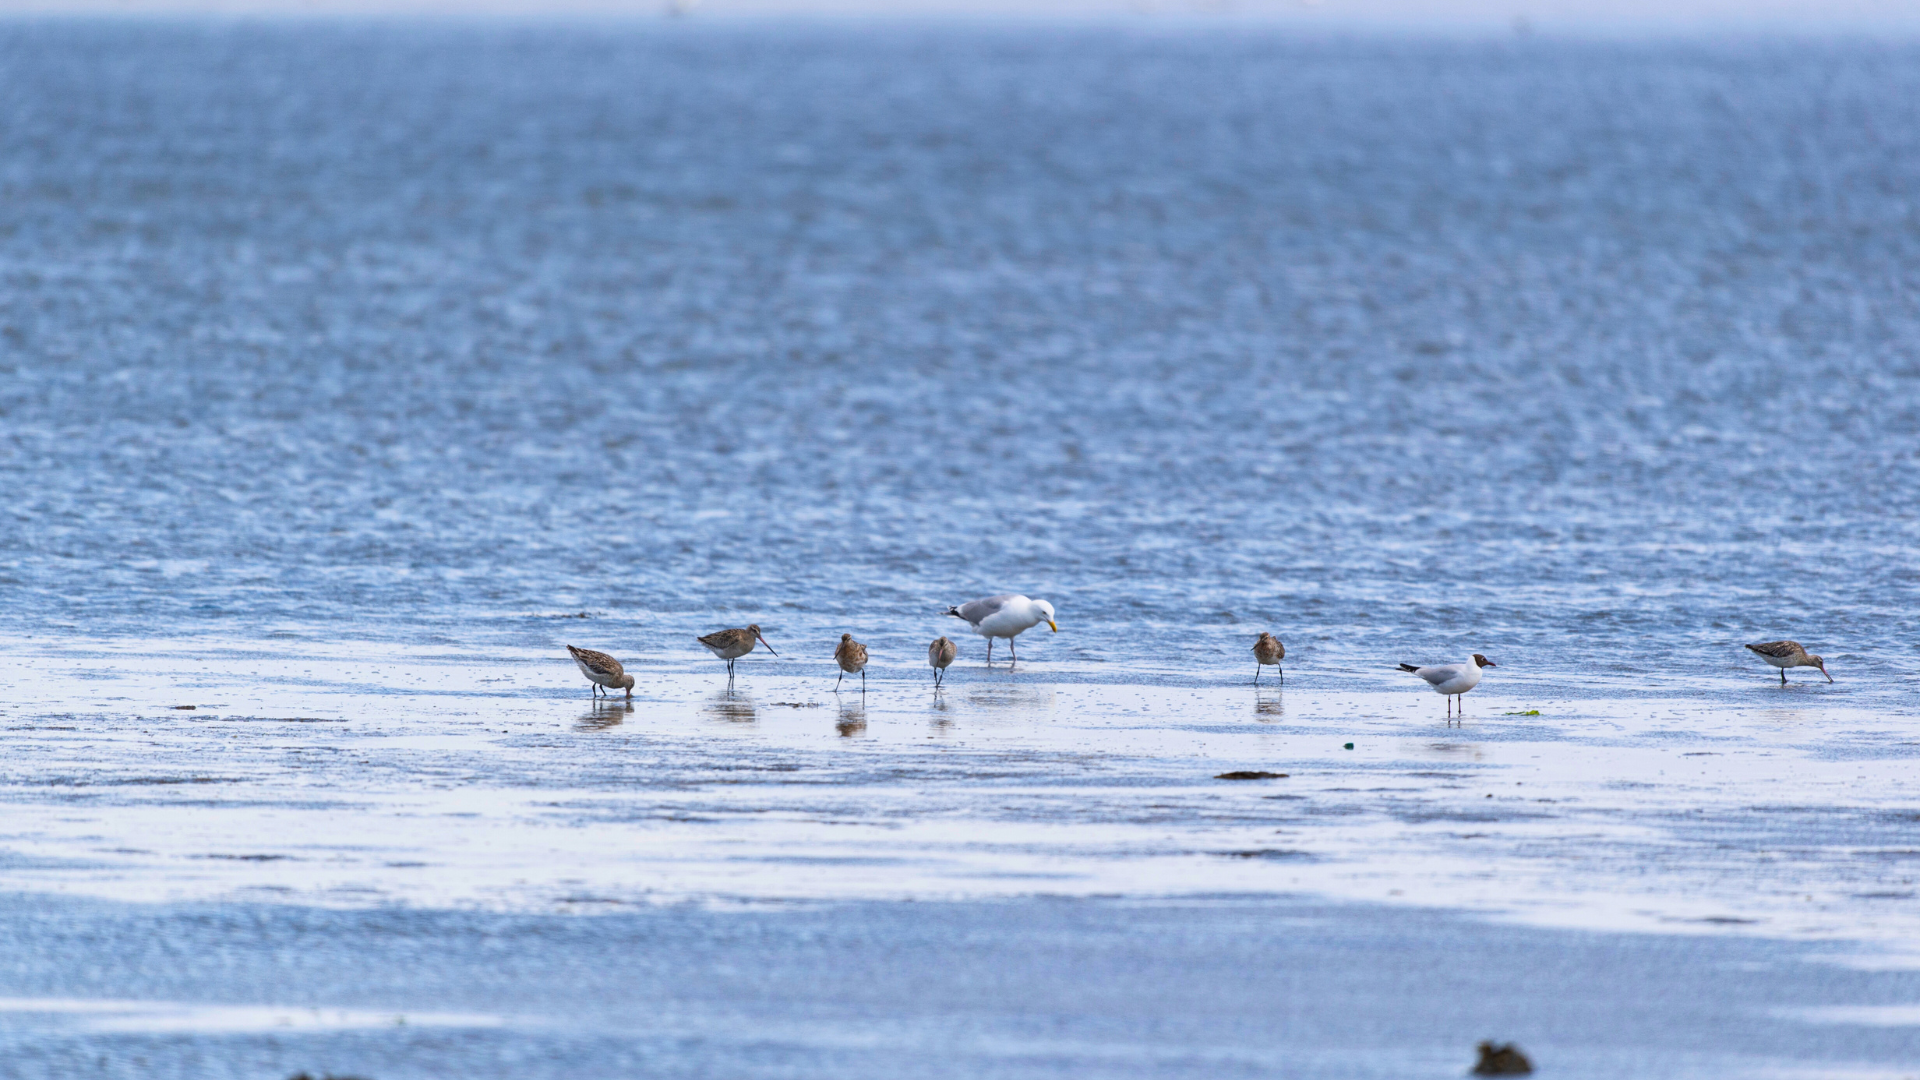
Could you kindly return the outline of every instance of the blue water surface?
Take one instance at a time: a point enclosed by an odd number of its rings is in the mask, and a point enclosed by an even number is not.
[[[13,21],[0,28],[0,623],[15,635],[116,639],[289,635],[498,648],[584,639],[630,656],[690,654],[689,633],[757,620],[775,644],[823,656],[843,629],[911,659],[956,602],[1011,589],[1053,600],[1063,632],[1024,640],[1023,656],[1111,672],[1243,676],[1253,634],[1277,629],[1304,671],[1491,653],[1510,671],[1628,678],[1641,668],[1765,679],[1737,643],[1798,636],[1857,688],[1920,673],[1920,439],[1920,44],[1857,41],[1613,42],[1304,38],[1266,29]]]

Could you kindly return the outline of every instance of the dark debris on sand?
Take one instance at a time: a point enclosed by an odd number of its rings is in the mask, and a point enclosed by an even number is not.
[[[1534,1071],[1529,1059],[1513,1044],[1497,1044],[1484,1040],[1478,1046],[1479,1060],[1472,1070],[1472,1074],[1478,1076],[1504,1076],[1529,1075]]]

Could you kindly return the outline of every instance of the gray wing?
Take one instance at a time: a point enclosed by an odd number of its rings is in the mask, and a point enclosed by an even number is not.
[[[1448,682],[1462,673],[1463,665],[1445,665],[1424,667],[1418,669],[1415,674],[1431,685],[1436,686]]]
[[[1017,594],[1005,594],[973,601],[959,607],[957,611],[962,618],[975,626],[998,611]]]

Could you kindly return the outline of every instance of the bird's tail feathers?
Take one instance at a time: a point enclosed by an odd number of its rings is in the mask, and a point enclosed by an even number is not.
[[[1407,672],[1416,672],[1420,669],[1413,664],[1402,663],[1397,666],[1399,670]]]
[[[957,607],[950,607],[944,614],[955,617],[962,617]]]

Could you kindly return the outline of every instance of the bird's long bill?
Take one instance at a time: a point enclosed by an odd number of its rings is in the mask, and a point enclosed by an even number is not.
[[[1058,632],[1058,625],[1052,620],[1048,620],[1048,625],[1053,632]]]
[[[770,644],[766,640],[763,635],[757,635],[756,636],[761,644],[764,645],[771,654],[777,657],[777,652],[775,652]]]

